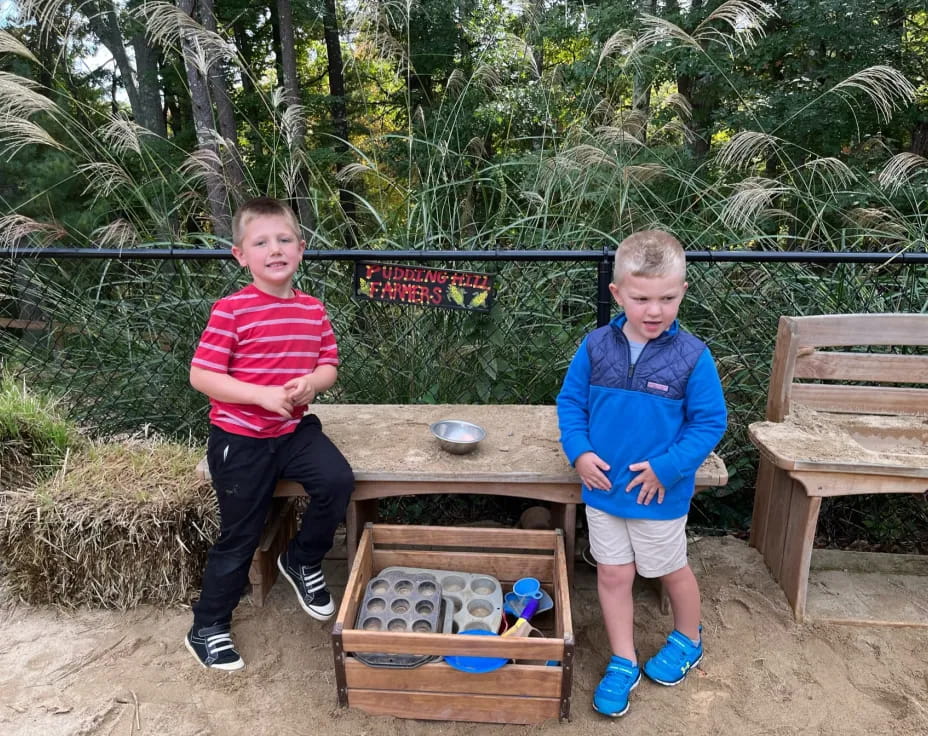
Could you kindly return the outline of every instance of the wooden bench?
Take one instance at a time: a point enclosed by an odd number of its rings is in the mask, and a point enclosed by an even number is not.
[[[886,493],[924,493],[928,484],[928,350],[910,348],[902,355],[891,346],[928,346],[928,314],[846,314],[802,317],[781,317],[774,351],[765,422],[750,424],[749,436],[760,452],[750,544],[760,551],[769,569],[784,591],[797,620],[802,621],[806,614],[809,573],[816,528],[822,498],[855,494]]]
[[[323,430],[344,453],[355,472],[356,485],[346,517],[346,546],[350,568],[365,523],[377,521],[379,499],[410,495],[437,494],[465,494],[494,495],[531,499],[550,504],[553,527],[563,529],[569,574],[572,579],[575,550],[576,508],[581,501],[580,480],[561,452],[555,406],[548,405],[441,405],[317,404],[312,408],[322,422]],[[442,450],[428,428],[432,422],[453,417],[476,423],[487,429],[487,436],[472,454],[454,455]],[[258,549],[250,578],[256,604],[261,605],[278,572],[273,560],[265,560],[274,541],[268,539],[268,550]],[[727,484],[727,469],[718,455],[711,455],[697,473],[698,489]],[[306,495],[300,483],[282,479],[276,487],[275,496],[283,498]],[[205,458],[196,468],[201,478],[209,478]],[[294,510],[277,507],[276,513],[292,514]],[[292,528],[281,521],[279,528],[288,530]]]

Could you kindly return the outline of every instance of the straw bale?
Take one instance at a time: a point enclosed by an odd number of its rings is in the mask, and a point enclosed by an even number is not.
[[[71,607],[84,605],[123,609],[141,603],[174,604],[188,602],[197,592],[207,549],[216,532],[218,515],[210,486],[196,478],[194,468],[203,450],[151,439],[116,443],[93,444],[67,456],[58,473],[30,488],[5,489],[0,504],[0,559],[4,559],[10,592],[27,602]]]

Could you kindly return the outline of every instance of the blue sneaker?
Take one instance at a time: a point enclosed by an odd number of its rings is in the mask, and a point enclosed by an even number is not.
[[[610,717],[618,717],[624,715],[629,709],[629,694],[639,684],[641,677],[640,668],[629,660],[613,655],[608,664],[603,677],[593,696],[593,706],[597,712]]]
[[[645,663],[644,672],[651,680],[666,686],[674,686],[683,681],[689,671],[701,661],[703,654],[701,637],[699,642],[694,642],[675,629],[668,637],[667,641],[660,651]],[[703,630],[700,626],[700,635]]]

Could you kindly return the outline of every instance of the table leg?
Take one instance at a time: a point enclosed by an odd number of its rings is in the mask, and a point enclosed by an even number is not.
[[[571,588],[573,584],[575,557],[576,517],[576,503],[561,503],[551,502],[551,516],[553,527],[562,529],[564,533],[565,552],[567,567],[568,582]]]

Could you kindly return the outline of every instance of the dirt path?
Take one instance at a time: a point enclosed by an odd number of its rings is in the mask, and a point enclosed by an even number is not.
[[[66,614],[16,603],[0,595],[0,732],[7,736],[43,736],[99,734],[175,736],[329,734],[358,735],[380,733],[423,735],[578,734],[709,734],[853,736],[923,736],[928,733],[928,634],[925,629],[795,624],[783,596],[755,550],[734,538],[704,538],[691,545],[691,561],[703,587],[706,658],[682,686],[667,689],[646,681],[633,693],[630,713],[617,724],[594,713],[589,702],[608,653],[596,601],[594,572],[579,561],[572,603],[577,650],[571,724],[550,721],[537,727],[404,720],[370,716],[353,709],[337,708],[328,627],[305,617],[282,582],[275,586],[263,610],[243,602],[236,615],[234,633],[247,666],[241,673],[225,674],[202,670],[181,643],[189,622],[188,610],[141,608],[127,612],[87,611]],[[642,586],[636,604],[638,645],[643,658],[659,647],[670,621],[661,615],[653,589]],[[332,561],[327,572],[338,595],[345,580],[344,563]]]

